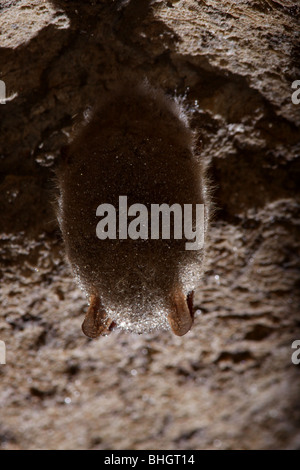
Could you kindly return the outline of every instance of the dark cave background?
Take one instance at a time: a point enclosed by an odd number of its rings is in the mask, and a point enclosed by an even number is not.
[[[299,367],[291,363],[292,341],[300,339],[299,318],[299,193],[300,107],[291,103],[292,82],[300,78],[299,62],[300,8],[295,1],[173,1],[61,1],[15,0],[0,2],[0,79],[6,83],[7,96],[18,95],[0,106],[0,146],[1,280],[0,339],[7,343],[7,364],[0,367],[0,449],[295,449],[300,447]],[[65,259],[64,250],[53,207],[56,192],[53,171],[59,160],[61,147],[66,144],[76,122],[81,120],[85,109],[99,100],[124,75],[142,80],[145,76],[155,86],[174,96],[184,96],[190,111],[191,126],[199,133],[197,142],[204,161],[209,163],[209,172],[216,212],[210,228],[207,266],[195,298],[196,314],[193,330],[181,339],[166,331],[137,336],[119,331],[97,341],[91,341],[84,337],[80,327],[86,308],[86,297],[76,285]]]

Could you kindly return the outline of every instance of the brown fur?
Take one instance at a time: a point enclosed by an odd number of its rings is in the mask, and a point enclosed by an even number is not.
[[[183,309],[183,298],[198,284],[202,271],[203,251],[185,251],[185,240],[99,240],[96,236],[96,226],[99,219],[96,215],[98,204],[111,203],[117,208],[120,194],[128,196],[128,206],[134,203],[145,204],[149,209],[152,203],[200,204],[204,202],[204,171],[193,150],[193,134],[189,128],[182,107],[162,93],[146,85],[128,84],[107,97],[94,111],[91,118],[78,131],[73,141],[66,150],[57,174],[60,194],[58,215],[68,258],[81,285],[91,300],[90,312],[92,325],[98,321],[99,335],[104,329],[104,321],[108,324],[113,321],[119,326],[135,332],[148,331],[156,327],[168,327],[167,319],[176,334],[185,334],[192,322],[187,320],[188,305]],[[100,314],[95,312],[95,298],[101,299],[102,319]],[[179,304],[184,311],[185,320],[180,323]]]

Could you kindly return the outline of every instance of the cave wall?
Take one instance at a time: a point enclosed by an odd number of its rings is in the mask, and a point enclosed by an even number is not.
[[[236,2],[211,0],[150,1],[146,0],[115,1],[3,0],[0,6],[0,80],[5,81],[7,100],[0,107],[0,146],[1,282],[0,339],[6,342],[7,364],[0,367],[0,449],[253,449],[296,448],[300,446],[299,369],[291,360],[293,340],[299,339],[299,178],[300,106],[292,103],[292,82],[300,78],[299,62],[300,8],[297,1],[241,0]],[[61,147],[67,143],[77,122],[82,120],[85,111],[107,93],[124,76],[148,81],[172,96],[183,96],[189,110],[191,125],[197,132],[197,146],[209,168],[209,179],[216,211],[209,232],[206,270],[195,299],[196,315],[193,330],[182,338],[173,337],[167,330],[139,336],[118,331],[95,342],[83,337],[80,326],[86,309],[86,299],[71,275],[53,208],[56,192],[53,172],[59,160]]]

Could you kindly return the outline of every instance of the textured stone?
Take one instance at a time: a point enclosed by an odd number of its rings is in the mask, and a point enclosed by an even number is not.
[[[6,82],[8,96],[17,96],[0,107],[0,140],[1,282],[0,339],[6,342],[7,364],[0,366],[0,449],[294,449],[300,447],[299,368],[291,363],[292,342],[299,338],[299,175],[300,107],[291,103],[291,83],[299,77],[299,6],[297,1],[153,1],[57,1],[1,1],[0,14],[0,79]],[[86,299],[75,283],[65,260],[64,250],[52,205],[55,195],[53,172],[60,150],[86,109],[125,75],[148,80],[172,95],[184,96],[204,160],[210,164],[209,174],[216,211],[210,230],[206,271],[195,297],[197,312],[192,330],[182,338],[172,336],[170,332],[157,332],[140,336],[117,331],[98,341],[90,341],[83,336],[80,327],[86,307]]]

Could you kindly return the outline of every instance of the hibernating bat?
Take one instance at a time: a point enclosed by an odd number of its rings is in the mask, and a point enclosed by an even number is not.
[[[89,118],[80,126],[68,147],[64,151],[57,172],[57,178],[59,189],[58,218],[64,241],[68,260],[79,283],[89,298],[89,307],[82,327],[85,334],[92,338],[109,333],[114,326],[140,333],[159,328],[171,328],[175,334],[181,336],[188,332],[193,322],[193,291],[199,283],[203,271],[204,247],[197,249],[186,249],[187,237],[176,238],[173,233],[176,225],[175,216],[170,212],[170,238],[162,238],[163,227],[159,228],[160,237],[152,239],[150,231],[150,210],[153,205],[189,205],[194,208],[198,205],[204,205],[204,217],[201,221],[203,233],[207,230],[209,202],[206,193],[204,167],[194,146],[194,134],[189,127],[187,115],[179,100],[174,100],[147,84],[127,83],[110,93],[96,104]],[[145,236],[147,223],[135,224],[136,232],[140,229],[141,237],[135,238],[120,236],[120,228],[117,223],[124,215],[119,206],[120,196],[126,197],[128,208],[136,203],[149,209],[149,237]],[[99,228],[99,207],[115,207],[115,215],[107,218],[108,228],[112,229],[115,238],[105,237]],[[199,223],[193,209],[192,223],[194,230]],[[126,214],[129,222],[134,219]]]

